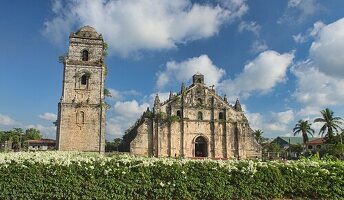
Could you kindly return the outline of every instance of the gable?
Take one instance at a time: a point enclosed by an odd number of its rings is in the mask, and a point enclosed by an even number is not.
[[[223,98],[216,94],[215,90],[206,86],[203,84],[194,84],[189,87],[182,93],[179,93],[175,95],[170,96],[170,98],[161,105],[164,106],[170,105],[175,106],[181,106],[182,95],[184,98],[184,106],[187,107],[199,107],[210,108],[213,106],[216,108],[222,108],[233,109],[231,105],[223,99]]]

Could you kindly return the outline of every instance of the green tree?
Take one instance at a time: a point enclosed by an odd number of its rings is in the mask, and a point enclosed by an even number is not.
[[[122,141],[122,138],[115,138],[114,140],[114,144],[117,146],[119,146]]]
[[[40,131],[34,128],[30,128],[25,131],[24,140],[35,140],[42,139],[42,135],[41,135]]]
[[[7,141],[6,140],[6,136],[4,131],[0,131],[0,143]]]
[[[283,151],[283,149],[275,142],[270,142],[272,143],[267,143],[263,144],[263,151],[267,152],[282,153]]]
[[[122,139],[120,138],[115,138],[113,141],[113,142],[106,141],[106,144],[105,149],[107,152],[112,151],[118,151],[118,149],[122,142]]]
[[[289,152],[293,152],[297,154],[298,155],[300,155],[303,151],[304,148],[303,147],[301,144],[290,144],[288,150]]]
[[[23,129],[19,128],[13,128],[13,129],[7,132],[6,134],[8,134],[7,136],[7,140],[10,140],[12,143],[12,147],[15,151],[19,151],[21,148],[22,138],[24,131],[23,133]]]
[[[254,134],[254,136],[256,140],[259,144],[261,144],[267,140],[267,139],[263,137],[263,131],[259,129],[258,129],[253,132]]]
[[[312,137],[314,133],[314,131],[311,127],[311,123],[310,123],[306,120],[299,120],[297,124],[295,126],[293,130],[294,136],[301,133],[302,135],[303,140],[303,144],[306,145],[306,143],[310,140],[308,139],[308,135],[309,133]]]
[[[317,118],[313,121],[316,123],[323,123],[323,125],[320,130],[319,132],[323,137],[324,133],[327,138],[328,136],[330,143],[332,140],[334,135],[343,129],[339,126],[343,124],[342,120],[344,120],[340,117],[334,117],[334,112],[328,108],[324,109],[325,110],[320,111],[322,116],[323,117]]]

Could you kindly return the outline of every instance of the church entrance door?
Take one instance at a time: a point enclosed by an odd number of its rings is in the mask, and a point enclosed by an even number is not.
[[[208,150],[207,143],[205,138],[201,136],[200,136],[196,138],[195,143],[195,157],[207,157],[208,153]]]

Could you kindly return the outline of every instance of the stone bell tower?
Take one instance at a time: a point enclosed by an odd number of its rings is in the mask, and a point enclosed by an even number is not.
[[[89,26],[84,26],[75,33],[71,33],[69,39],[69,47],[68,54],[64,60],[64,70],[62,96],[58,105],[57,134],[57,148],[64,151],[72,150],[104,152],[105,148],[105,131],[106,109],[104,102],[104,83],[105,79],[104,54],[104,42],[101,34],[97,33],[95,29]]]

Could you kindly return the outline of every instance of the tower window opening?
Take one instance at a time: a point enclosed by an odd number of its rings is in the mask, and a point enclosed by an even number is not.
[[[219,119],[222,120],[224,119],[224,113],[223,112],[219,112]]]
[[[182,118],[181,113],[181,111],[179,110],[177,110],[177,113],[176,113],[179,118]]]
[[[87,85],[88,79],[89,78],[85,75],[84,74],[81,78],[81,85]]]
[[[83,50],[82,55],[82,61],[88,61],[89,57],[89,54],[87,50]]]
[[[203,114],[200,110],[197,115],[197,119],[199,120],[203,120]]]

